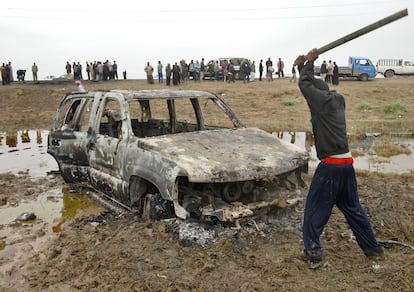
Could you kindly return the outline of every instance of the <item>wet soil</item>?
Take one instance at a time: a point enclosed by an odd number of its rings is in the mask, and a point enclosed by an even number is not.
[[[273,220],[251,221],[238,230],[231,229],[215,238],[215,242],[206,247],[182,245],[174,225],[171,221],[153,222],[143,221],[130,215],[116,216],[93,204],[75,208],[63,219],[63,215],[51,221],[38,219],[30,224],[0,222],[0,290],[9,291],[261,291],[339,291],[414,291],[414,251],[408,247],[387,244],[384,259],[367,259],[359,249],[341,213],[335,209],[322,237],[325,250],[325,260],[322,266],[316,268],[303,260],[301,238],[302,202],[294,208],[288,208],[276,214]],[[301,131],[310,130],[308,111],[295,85],[285,80],[270,82],[231,85],[212,82],[184,85],[179,88],[198,88],[210,90],[223,95],[247,125],[261,127],[271,131],[284,130]],[[336,89],[347,96],[348,124],[351,132],[359,133],[372,132],[413,132],[414,79],[408,78],[375,80],[367,83],[345,81]],[[414,246],[414,174],[385,174],[357,171],[361,203],[365,206],[378,239],[398,241]],[[48,129],[59,101],[64,92],[75,89],[71,84],[14,85],[0,87],[0,101],[3,117],[0,121],[0,131],[14,131],[28,129]],[[47,192],[67,194],[68,189],[59,176],[54,174],[32,177],[29,170],[24,172],[0,174],[0,202],[12,205],[22,204],[26,200],[35,199]],[[117,83],[86,84],[86,88],[150,88],[143,81],[121,81]],[[407,113],[394,115],[381,111],[382,105],[399,98],[406,106]],[[357,107],[360,100],[366,100],[374,106],[373,110],[362,112]],[[298,100],[294,107],[285,107],[282,101],[286,96]],[[309,183],[313,173],[312,169],[304,179]],[[301,190],[301,196],[305,198],[307,190]]]

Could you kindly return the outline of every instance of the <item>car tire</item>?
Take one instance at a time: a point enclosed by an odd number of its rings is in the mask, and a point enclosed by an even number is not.
[[[359,76],[359,80],[362,81],[368,81],[368,77],[369,78],[367,74],[362,74]]]
[[[141,216],[144,220],[154,220],[167,219],[173,217],[174,213],[173,211],[173,207],[171,202],[163,199],[159,193],[154,194],[146,194],[142,201],[142,205]]]
[[[386,70],[384,74],[384,77],[389,78],[393,77],[394,75],[394,71],[392,70]]]
[[[60,163],[58,163],[58,165],[59,171],[65,183],[73,183],[77,181],[70,175],[71,174],[65,172],[62,167]]]

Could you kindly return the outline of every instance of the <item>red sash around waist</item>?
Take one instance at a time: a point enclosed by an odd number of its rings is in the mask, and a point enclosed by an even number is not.
[[[320,160],[326,163],[333,164],[339,164],[344,165],[353,164],[354,161],[352,157],[341,158],[331,157],[327,157]]]

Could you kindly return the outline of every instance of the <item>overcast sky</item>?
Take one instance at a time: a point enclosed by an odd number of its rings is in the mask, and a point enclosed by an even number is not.
[[[320,47],[352,32],[403,9],[408,8],[408,16],[323,54],[319,60],[336,60],[338,65],[346,65],[348,56],[368,56],[374,63],[379,58],[404,58],[414,61],[414,0],[390,0],[386,1],[362,0],[293,0],[289,1],[269,0],[232,1],[214,0],[201,1],[187,0],[174,1],[170,0],[142,1],[131,0],[97,1],[20,0],[16,1],[2,1],[0,5],[0,21],[1,33],[0,54],[1,62],[12,62],[14,74],[17,69],[29,70],[35,61],[39,68],[39,80],[49,75],[58,76],[64,74],[66,61],[81,62],[84,67],[86,61],[104,60],[117,61],[119,74],[126,69],[129,78],[145,78],[144,68],[148,60],[154,67],[159,59],[164,65],[184,59],[188,61],[224,57],[246,57],[259,63],[260,59],[276,60],[280,57],[285,61],[287,74],[294,59],[300,54],[307,53],[312,47]]]

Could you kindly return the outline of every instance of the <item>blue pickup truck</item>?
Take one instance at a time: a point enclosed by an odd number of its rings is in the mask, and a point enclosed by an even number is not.
[[[338,69],[339,73],[339,77],[353,78],[357,78],[361,81],[366,81],[370,78],[375,78],[376,74],[376,68],[370,59],[365,57],[349,57],[348,66],[339,66]],[[320,66],[315,66],[315,73],[320,76]]]

